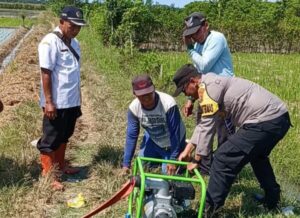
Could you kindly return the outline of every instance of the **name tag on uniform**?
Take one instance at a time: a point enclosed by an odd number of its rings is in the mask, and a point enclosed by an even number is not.
[[[201,109],[201,116],[205,116],[214,115],[219,109],[219,107],[218,103],[211,98],[210,97],[207,92],[205,83],[201,83],[199,86],[198,92],[199,98],[199,102]]]

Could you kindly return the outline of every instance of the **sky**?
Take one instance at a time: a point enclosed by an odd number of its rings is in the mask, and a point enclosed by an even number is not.
[[[202,0],[153,0],[154,5],[157,1],[159,4],[168,5],[174,4],[176,6],[174,7],[179,7],[181,8],[185,6],[187,4],[191,2],[200,1]],[[268,0],[271,2],[275,2],[277,0]]]
[[[174,4],[176,6],[174,7],[179,7],[181,8],[185,6],[187,4],[191,2],[197,1],[201,1],[199,0],[153,0],[154,5],[157,1],[159,4],[168,5]]]
[[[169,5],[174,4],[175,7],[182,8],[187,4],[188,4],[192,2],[200,1],[202,0],[152,0],[154,5],[155,4],[158,3],[164,5]],[[275,2],[277,0],[268,0],[271,2]],[[88,0],[91,2],[94,0]]]

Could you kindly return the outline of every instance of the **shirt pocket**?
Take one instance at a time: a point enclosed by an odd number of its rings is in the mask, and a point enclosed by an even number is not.
[[[61,61],[61,65],[64,67],[73,67],[75,66],[74,62],[73,55],[69,49],[61,49],[59,54]]]

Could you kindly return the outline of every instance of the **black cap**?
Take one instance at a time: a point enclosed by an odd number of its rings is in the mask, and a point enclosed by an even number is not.
[[[176,87],[176,89],[173,95],[175,97],[179,95],[182,91],[186,83],[190,81],[190,78],[200,75],[195,67],[191,64],[185,64],[187,65],[183,65],[180,69],[178,69],[173,78],[173,82],[175,83]]]
[[[132,80],[132,84],[133,92],[136,96],[139,96],[147,94],[154,92],[155,89],[153,83],[151,79],[148,75],[139,75]]]
[[[183,33],[183,36],[186,36],[191,35],[197,32],[204,23],[205,23],[206,19],[205,15],[202,13],[198,12],[194,12],[186,18],[185,19],[185,29]]]
[[[80,9],[76,7],[72,6],[68,6],[64,7],[61,13],[60,19],[67,20],[78,26],[82,26],[86,25],[86,23],[83,18],[83,11]]]

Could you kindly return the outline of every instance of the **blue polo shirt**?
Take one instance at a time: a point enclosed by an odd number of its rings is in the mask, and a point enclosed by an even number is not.
[[[77,60],[73,54],[68,48],[62,41],[62,40],[52,33],[49,33],[43,38],[38,47],[39,60],[39,64],[41,68],[47,69],[51,71],[52,91],[52,99],[57,109],[71,108],[72,107],[80,106],[81,102],[80,85],[80,64]],[[78,41],[75,39],[71,39],[71,45],[80,57],[80,49]],[[40,104],[41,108],[45,106],[45,98],[43,90],[42,84],[41,82]],[[62,32],[57,26],[54,31]]]

